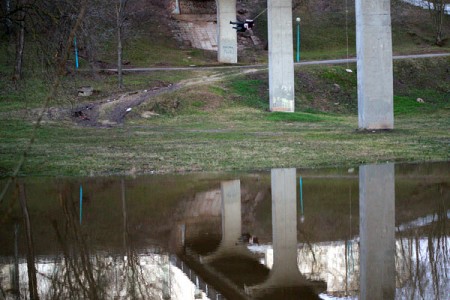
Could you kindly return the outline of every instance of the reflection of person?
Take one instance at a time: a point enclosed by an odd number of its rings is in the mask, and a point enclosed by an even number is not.
[[[240,244],[241,243],[253,245],[255,244],[259,245],[259,241],[257,236],[252,235],[249,233],[243,233],[239,239]]]

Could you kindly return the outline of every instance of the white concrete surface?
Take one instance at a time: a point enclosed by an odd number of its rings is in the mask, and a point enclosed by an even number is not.
[[[237,63],[237,32],[230,23],[230,21],[236,21],[236,0],[216,0],[217,11],[218,51],[218,61],[224,63]]]
[[[358,99],[358,125],[360,129],[394,129],[393,101],[393,74],[392,51],[391,17],[390,12],[390,0],[356,0],[356,29],[357,63]]]
[[[293,55],[292,16],[292,0],[268,0],[267,4],[268,8],[268,40],[269,62],[269,91],[270,111],[294,112],[295,108],[294,101],[295,92],[294,85],[294,59]]]

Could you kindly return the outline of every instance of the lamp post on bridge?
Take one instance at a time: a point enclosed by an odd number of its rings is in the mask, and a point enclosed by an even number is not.
[[[301,21],[300,17],[298,17],[296,18],[297,30],[297,45],[296,58],[296,62],[299,62],[300,60],[300,21]]]

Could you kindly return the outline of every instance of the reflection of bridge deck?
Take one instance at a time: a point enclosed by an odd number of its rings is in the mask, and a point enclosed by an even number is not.
[[[209,299],[215,300],[219,300],[224,299],[223,295],[214,287],[203,280],[202,276],[196,273],[196,271],[189,267],[189,265],[184,261],[180,259],[176,259],[175,264],[191,281],[195,285],[197,289],[195,297],[200,297],[200,290],[204,292]],[[182,257],[186,260],[186,256]]]
[[[303,295],[315,300],[319,292],[326,290],[324,282],[314,282],[309,280],[299,272],[297,261],[297,245],[296,190],[296,169],[277,169],[272,171],[272,211],[274,262],[273,268],[269,269],[260,263],[258,258],[248,250],[244,244],[238,242],[241,233],[241,203],[240,180],[222,182],[222,238],[217,248],[203,256],[195,250],[195,243],[184,245],[183,252],[180,256],[186,263],[198,273],[202,273],[217,284],[213,284],[228,297],[233,299],[264,298],[268,295],[275,293],[282,293],[285,297]]]

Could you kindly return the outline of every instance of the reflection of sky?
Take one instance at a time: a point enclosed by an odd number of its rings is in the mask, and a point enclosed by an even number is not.
[[[447,248],[450,242],[450,237],[445,237],[440,240],[424,238],[404,238],[396,240],[396,299],[440,299],[445,299],[445,292],[450,289],[450,285],[445,275],[450,271],[447,254],[438,249],[431,249],[429,244]],[[359,245],[357,240],[351,241],[341,241],[317,243],[308,246],[299,244],[298,253],[299,271],[309,278],[315,280],[320,279],[327,282],[327,294],[320,294],[321,299],[358,299],[359,279]],[[140,283],[151,287],[151,292],[155,299],[163,299],[164,284],[169,287],[171,299],[195,300],[196,287],[183,271],[171,263],[169,268],[169,259],[167,255],[149,254],[138,256],[136,265],[144,280]],[[109,279],[110,286],[106,288],[108,298],[125,298],[127,294],[127,284],[116,284],[125,277],[127,259],[114,259],[110,257],[96,258],[106,266],[101,269]],[[59,274],[59,279],[64,272],[65,264],[58,258],[53,260],[40,258],[36,264],[39,293],[43,298],[52,292],[52,283],[51,278]],[[10,263],[0,265],[0,284],[4,290],[8,290],[12,283],[12,271],[15,265],[11,262],[12,258],[8,258]],[[262,262],[271,269],[273,262],[273,250],[271,245],[253,245],[248,247],[252,252],[264,254],[265,258]],[[21,295],[28,295],[28,286],[27,265],[25,260],[21,260],[19,267],[19,275]],[[430,263],[430,250],[436,261],[435,267]],[[208,299],[205,294],[201,293],[201,299]],[[437,272],[434,278],[432,270],[433,266]],[[11,294],[7,299],[14,299]],[[116,289],[117,285],[123,288]],[[439,291],[435,290],[438,285]]]
[[[422,227],[430,224],[436,221],[438,221],[439,217],[437,214],[433,214],[420,218],[417,219],[402,225],[398,226],[397,231],[402,231],[414,228]],[[450,210],[448,210],[447,213],[447,219],[450,219]]]
[[[429,238],[408,239],[404,238],[396,240],[396,299],[446,299],[446,291],[450,290],[450,284],[446,276],[450,271],[447,254],[436,249],[429,249]],[[311,280],[321,279],[327,283],[327,294],[320,294],[321,299],[357,299],[359,287],[359,245],[357,240],[347,241],[326,242],[311,244],[311,249],[306,245],[299,245],[298,256],[299,271]],[[273,266],[273,250],[271,245],[248,246],[251,252],[265,254],[264,264],[269,268]],[[430,261],[430,251],[435,256],[436,264],[437,278],[433,280],[432,265]],[[439,240],[433,239],[431,245],[449,245],[450,237]],[[347,296],[332,296],[338,294],[344,294],[347,285]],[[439,286],[439,293],[434,289]],[[316,260],[314,262],[313,251]],[[417,245],[419,250],[415,251]]]
[[[186,275],[177,267],[170,263],[170,273],[167,275],[168,255],[140,255],[137,262],[138,273],[142,274],[143,280],[139,283],[152,295],[152,299],[164,299],[163,296],[164,285],[169,286],[170,295],[170,299],[189,300],[208,299],[204,293],[201,293],[201,298],[195,298],[196,291],[196,287]],[[93,268],[105,274],[111,286],[105,288],[106,294],[104,299],[120,299],[127,298],[127,283],[121,282],[126,276],[125,272],[127,261],[127,256],[120,260],[109,257],[98,259],[103,267]],[[38,292],[41,299],[47,299],[53,290],[52,278],[55,279],[55,274],[57,279],[63,278],[62,273],[58,273],[65,269],[65,265],[59,257],[52,261],[48,259],[38,259],[36,264],[38,287]],[[12,278],[14,263],[0,264],[0,286],[5,290],[12,288]],[[28,283],[27,264],[25,260],[21,260],[19,264],[19,272],[20,292],[22,296],[29,296]],[[6,299],[15,299],[15,295],[8,295]],[[70,291],[66,290],[63,294],[70,295]],[[116,286],[122,286],[118,290]]]

